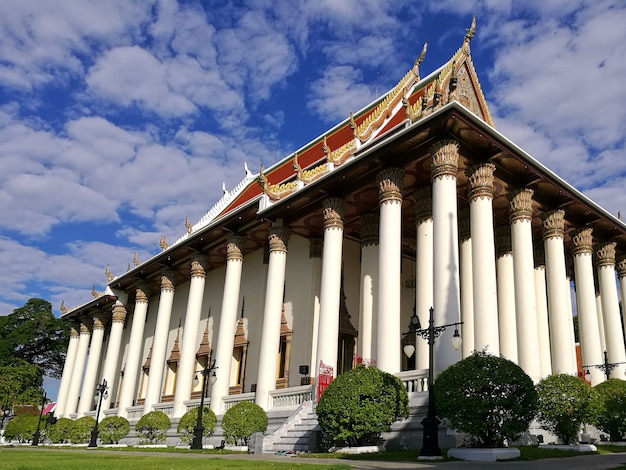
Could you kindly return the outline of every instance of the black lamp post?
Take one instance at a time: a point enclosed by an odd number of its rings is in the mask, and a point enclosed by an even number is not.
[[[211,383],[214,384],[217,379],[215,371],[217,367],[215,364],[215,359],[207,361],[203,370],[199,372],[202,376],[202,385],[200,406],[198,412],[196,425],[194,428],[194,436],[190,448],[193,449],[197,449],[201,450],[203,447],[203,437],[204,427],[202,423],[204,400],[208,381],[210,376]]]
[[[626,364],[626,362],[622,362],[610,363],[608,359],[608,355],[607,351],[604,351],[604,360],[602,364],[588,365],[582,366],[587,369],[585,375],[589,375],[590,373],[588,369],[589,367],[593,367],[600,370],[604,372],[607,380],[611,379],[610,378],[610,373],[620,365],[622,364]]]
[[[452,340],[452,344],[455,350],[459,348],[461,343],[461,338],[457,327],[464,322],[457,322],[440,326],[434,326],[434,310],[432,306],[429,311],[429,323],[428,328],[422,329],[417,314],[410,319],[416,328],[415,333],[428,341],[429,349],[428,397],[428,403],[427,416],[420,422],[423,426],[423,445],[420,453],[420,457],[441,457],[441,451],[438,444],[438,428],[440,421],[436,416],[435,400],[433,391],[434,359],[434,346],[435,338],[439,336],[448,328],[454,326],[455,329]]]
[[[97,408],[96,413],[96,422],[93,429],[91,433],[91,438],[89,443],[88,448],[97,448],[97,442],[99,431],[98,426],[99,422],[99,418],[101,410],[102,401],[104,397],[108,396],[108,385],[106,379],[103,379],[102,383],[96,385],[96,393],[99,394],[99,399]]]
[[[43,412],[47,398],[45,391],[44,392],[42,398],[42,402],[41,407],[37,428],[33,436],[32,444],[30,445],[34,446],[38,446],[40,437],[41,424],[41,420],[43,415]]]

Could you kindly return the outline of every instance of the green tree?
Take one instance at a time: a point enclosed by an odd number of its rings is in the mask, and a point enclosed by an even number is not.
[[[38,406],[41,404],[42,388],[43,381],[40,368],[25,361],[20,359],[14,359],[8,364],[0,366],[0,405],[9,405],[11,408],[14,404],[27,405],[34,405]]]
[[[182,441],[190,444],[193,439],[194,433],[194,427],[197,425],[198,413],[199,408],[193,408],[181,417],[177,427],[177,431]],[[215,429],[217,421],[216,415],[210,408],[205,406],[203,409],[202,419],[203,431],[203,437],[207,437],[212,435]]]
[[[325,435],[336,445],[345,445],[356,446],[377,444],[382,433],[389,431],[392,423],[408,416],[408,395],[402,383],[397,377],[373,367],[359,366],[340,375],[325,390],[317,406],[318,422]]]
[[[142,442],[145,442],[149,444],[158,444],[166,439],[167,431],[172,423],[169,418],[163,411],[152,411],[141,417],[135,427],[135,431],[144,438]]]
[[[222,427],[226,441],[230,444],[235,444],[248,445],[249,440],[253,433],[258,432],[264,433],[268,425],[268,418],[266,413],[259,405],[249,402],[239,402],[227,411],[224,415],[222,421]]]
[[[117,444],[122,439],[127,436],[130,431],[130,426],[129,422],[126,418],[117,416],[108,416],[102,420],[102,421],[99,425],[99,436],[104,444]]]
[[[595,391],[590,385],[581,378],[565,374],[556,374],[547,377],[537,384],[537,390],[539,398],[538,418],[543,428],[557,435],[566,444],[570,444],[575,439],[583,424],[590,424],[594,422],[597,412],[597,403]]]
[[[52,314],[52,306],[48,301],[32,297],[24,306],[14,310],[10,315],[0,316],[0,366],[6,366],[18,359],[40,367],[41,374],[60,379],[65,360],[65,355],[69,337],[69,325]]]
[[[434,385],[434,392],[437,416],[448,420],[452,428],[471,435],[471,444],[478,447],[500,447],[517,439],[527,430],[529,425],[534,418],[537,407],[537,393],[529,376],[516,364],[506,359],[488,354],[484,351],[476,351],[471,355],[446,369],[439,376]]]
[[[594,387],[597,394],[599,407],[597,416],[594,424],[603,431],[609,433],[611,442],[616,442],[622,440],[622,436],[626,433],[626,382],[619,379],[610,379],[601,383]]]

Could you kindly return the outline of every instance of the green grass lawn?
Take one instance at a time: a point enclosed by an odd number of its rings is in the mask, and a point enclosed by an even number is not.
[[[156,453],[146,453],[142,455],[134,455],[127,453],[104,454],[98,451],[15,448],[5,448],[0,449],[0,469],[23,470],[57,470],[78,469],[101,470],[212,470],[235,469],[243,470],[264,468],[280,470],[296,469],[301,470],[348,470],[349,466],[331,462],[327,465],[315,465],[291,460],[287,462],[278,462],[255,460],[234,460],[221,458],[219,454],[207,453],[202,457],[178,457],[174,458]]]

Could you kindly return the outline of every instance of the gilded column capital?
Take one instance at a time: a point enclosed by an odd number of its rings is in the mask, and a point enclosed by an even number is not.
[[[192,257],[191,263],[191,271],[190,278],[198,277],[205,278],[206,276],[206,266],[208,261],[208,257],[204,255],[196,255]]]
[[[287,246],[289,238],[289,232],[288,228],[281,225],[273,224],[269,232],[268,238],[269,240],[269,252],[282,252],[287,253]]]
[[[557,210],[553,210],[545,213],[542,218],[543,228],[543,239],[547,240],[551,238],[563,238],[564,234],[564,217],[565,213],[564,210],[559,209]]]
[[[424,222],[432,218],[432,187],[429,185],[417,189],[414,191],[415,207],[415,215],[416,225],[419,225]]]
[[[177,274],[175,270],[167,270],[161,274],[161,291],[168,290],[175,291],[175,282]]]
[[[323,239],[319,237],[314,237],[309,239],[309,258],[321,258],[323,250]]]
[[[125,323],[126,318],[127,314],[127,311],[125,306],[121,304],[117,304],[113,306],[112,319],[113,323]]]
[[[149,284],[146,282],[139,282],[136,288],[136,294],[135,301],[138,302],[143,302],[147,303],[149,302],[150,292]]]
[[[103,320],[103,315],[101,314],[96,314],[92,315],[93,326],[93,330],[99,329],[102,330],[105,328]]]
[[[512,253],[512,248],[511,229],[509,225],[496,226],[494,233],[496,249],[496,253],[497,257]]]
[[[467,169],[466,174],[468,176],[469,188],[468,196],[470,201],[473,201],[480,198],[493,198],[493,191],[494,173],[496,168],[493,163],[488,162],[474,165]]]
[[[80,326],[80,334],[90,334],[90,330],[88,324],[87,326],[86,319],[85,321],[81,321]]]
[[[468,207],[464,207],[458,210],[459,240],[463,241],[467,240],[471,238],[470,217],[470,211]]]
[[[459,154],[458,152],[459,146],[457,142],[453,140],[441,140],[430,147],[429,152],[432,158],[431,163],[431,180],[433,181],[437,179],[447,177],[456,178],[458,167]]]
[[[574,247],[572,250],[572,255],[575,256],[581,254],[587,253],[592,254],[593,250],[593,238],[592,234],[593,230],[591,227],[585,227],[583,228],[575,229],[570,232],[570,234]]]
[[[236,261],[243,262],[243,253],[246,239],[242,236],[238,235],[234,235],[227,238],[227,261]]]
[[[380,204],[391,203],[402,203],[402,196],[403,182],[405,174],[405,170],[397,167],[390,167],[382,170],[377,174],[377,178],[379,186],[379,200]]]
[[[528,188],[523,188],[515,191],[509,196],[509,222],[514,223],[518,221],[525,220],[532,221],[532,198],[534,191]]]
[[[626,256],[622,255],[617,260],[616,266],[618,274],[619,279],[626,277]]]
[[[380,216],[376,213],[363,214],[360,218],[361,228],[361,247],[369,246],[374,245],[378,245],[379,241],[379,222]]]
[[[324,230],[333,229],[343,230],[343,219],[345,215],[345,200],[337,197],[331,197],[333,198],[328,198],[323,201]]]
[[[79,332],[80,326],[77,324],[73,324],[70,328],[70,337],[77,337],[79,336]]]
[[[606,266],[615,266],[616,248],[616,242],[607,242],[605,243],[600,243],[594,247],[596,259],[596,267],[598,268]]]

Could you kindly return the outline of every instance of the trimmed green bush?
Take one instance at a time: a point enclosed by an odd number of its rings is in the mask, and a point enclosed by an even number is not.
[[[129,422],[126,418],[117,416],[110,416],[103,419],[99,426],[99,437],[104,444],[117,444],[122,439],[127,436],[130,431],[130,426]]]
[[[472,355],[445,369],[434,382],[434,392],[437,416],[447,420],[451,427],[470,436],[469,445],[476,447],[501,447],[516,440],[527,430],[535,415],[537,407],[537,393],[531,379],[518,365],[504,358],[491,355],[483,351],[475,351]]]
[[[72,444],[82,444],[90,442],[91,433],[94,427],[96,422],[95,418],[88,416],[84,416],[74,421],[73,425],[70,431],[70,440]]]
[[[224,434],[227,443],[233,445],[248,445],[249,440],[253,433],[258,432],[264,433],[268,425],[268,417],[264,410],[257,404],[249,402],[240,402],[235,405],[226,412],[222,420],[222,427]]]
[[[581,378],[565,374],[556,374],[547,377],[539,382],[537,389],[539,397],[539,403],[538,418],[541,423],[542,428],[555,434],[567,445],[574,441],[583,424],[592,424],[596,418],[598,406],[595,390]]]
[[[192,409],[183,415],[180,420],[177,427],[177,431],[181,440],[186,443],[190,444],[192,442],[194,434],[194,428],[196,425],[198,417],[198,413],[199,407],[197,407]],[[208,437],[213,434],[216,426],[217,420],[215,413],[208,407],[204,405],[203,409],[202,420],[202,424],[204,428],[203,433],[203,437]]]
[[[74,421],[68,418],[59,418],[55,424],[49,426],[47,436],[52,443],[69,443],[70,441],[71,431],[74,425]]]
[[[360,365],[355,368],[340,375],[334,379],[322,395],[316,409],[319,424],[325,436],[337,446],[358,446],[378,444],[381,434],[389,431],[392,423],[408,416],[408,394],[401,381],[393,375],[382,371],[376,368]]]
[[[615,442],[622,440],[622,436],[626,435],[626,381],[618,379],[610,379],[601,383],[594,387],[597,395],[599,407],[594,425],[610,435],[610,441]]]
[[[7,441],[17,440],[17,442],[24,443],[32,440],[35,432],[36,432],[39,416],[27,414],[21,414],[11,419],[6,425],[4,434]]]
[[[141,417],[137,423],[135,429],[136,433],[144,437],[143,438],[142,443],[155,444],[165,441],[168,430],[171,424],[169,417],[163,411],[153,411]]]

